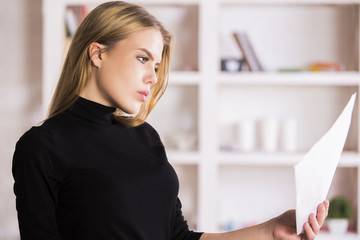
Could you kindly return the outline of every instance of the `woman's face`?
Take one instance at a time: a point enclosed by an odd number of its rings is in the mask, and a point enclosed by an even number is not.
[[[150,86],[157,82],[156,72],[161,60],[163,45],[162,35],[158,29],[147,29],[130,34],[126,39],[120,41],[109,51],[101,51],[102,45],[95,43],[90,47],[89,51],[95,70],[93,75],[83,90],[80,95],[88,99],[107,106],[116,107],[129,114],[135,114],[139,112],[141,106],[145,101],[150,92]]]

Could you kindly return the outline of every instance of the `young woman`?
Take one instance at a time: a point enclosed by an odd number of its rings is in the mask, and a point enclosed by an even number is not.
[[[245,239],[314,239],[325,219],[329,202],[320,203],[316,217],[312,215],[304,226],[304,234],[298,237],[295,233],[295,212],[291,210],[262,224],[249,228],[221,234],[199,233],[190,231],[182,215],[180,201],[178,197],[178,180],[175,172],[167,160],[164,148],[157,133],[145,120],[166,89],[172,45],[172,37],[155,18],[139,6],[123,2],[109,2],[99,6],[86,17],[79,27],[72,41],[51,105],[48,119],[40,126],[31,128],[18,141],[14,155],[13,164],[14,187],[21,239],[26,240],[117,240],[125,239],[138,240]]]

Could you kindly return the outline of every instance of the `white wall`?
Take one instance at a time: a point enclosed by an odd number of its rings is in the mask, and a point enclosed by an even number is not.
[[[0,15],[0,28],[1,32],[0,43],[1,48],[0,61],[0,106],[1,110],[0,131],[0,240],[13,240],[18,239],[18,233],[17,220],[15,208],[15,198],[13,192],[13,179],[11,173],[12,157],[16,141],[30,126],[35,124],[40,121],[41,91],[42,38],[41,0],[5,0],[1,1]]]

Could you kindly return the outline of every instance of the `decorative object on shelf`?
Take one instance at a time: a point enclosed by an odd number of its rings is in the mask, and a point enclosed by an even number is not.
[[[296,119],[292,118],[286,118],[288,119],[284,119],[281,121],[280,130],[280,149],[286,152],[293,152],[297,150],[298,126]]]
[[[274,152],[278,150],[279,141],[279,137],[280,123],[278,119],[274,117],[270,118],[271,117],[263,119],[259,123],[259,128],[260,144],[261,150],[268,152]]]
[[[287,73],[292,73],[301,72],[305,71],[305,69],[299,68],[280,68],[279,67],[278,72]]]
[[[174,137],[176,144],[176,148],[181,151],[189,151],[194,150],[196,145],[197,139],[197,135],[195,129],[195,123],[191,109],[182,109],[182,113],[180,117],[178,118],[179,122],[179,125],[178,130],[174,136]]]
[[[269,116],[258,119],[240,119],[232,123],[222,127],[222,131],[224,135],[221,140],[221,149],[225,151],[255,152],[253,151],[273,152],[280,151],[289,153],[298,150],[297,142],[298,136],[298,120],[292,117],[280,118]]]
[[[176,133],[175,139],[176,143],[176,148],[181,151],[190,151],[195,149],[197,139],[196,137],[196,133],[189,131],[179,131],[177,135]]]
[[[234,221],[230,220],[228,221],[227,221],[224,227],[224,231],[231,231],[235,230],[234,223]]]
[[[72,37],[74,34],[76,30],[79,25],[83,20],[88,13],[87,9],[85,5],[76,5],[72,6],[68,6],[66,9],[65,20],[67,32],[67,37]]]
[[[242,32],[234,32],[233,35],[237,44],[239,47],[248,66],[251,72],[252,71],[264,71],[264,70],[258,58],[248,37],[246,33]]]
[[[244,67],[245,60],[243,58],[239,59],[235,58],[226,58],[221,60],[221,71],[230,72],[236,72],[241,71]]]
[[[337,71],[335,72],[341,71],[343,70],[343,66],[341,64],[337,63],[318,62],[317,62],[315,62],[309,66],[309,71],[315,72],[324,71]]]
[[[237,130],[236,132],[237,138],[236,144],[238,150],[246,152],[253,151],[255,150],[256,134],[256,122],[253,120],[249,119],[247,120],[242,120],[238,122],[236,126]]]
[[[339,197],[341,196],[330,199],[330,203],[329,210],[327,219],[327,223],[329,228],[330,233],[338,235],[346,233],[348,228],[350,217],[351,219],[352,213],[352,208],[351,203],[344,197]]]

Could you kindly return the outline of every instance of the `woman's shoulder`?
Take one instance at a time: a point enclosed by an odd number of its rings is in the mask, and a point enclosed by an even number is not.
[[[40,174],[45,171],[47,175],[54,174],[57,176],[57,168],[58,164],[52,157],[56,149],[56,145],[54,142],[54,138],[53,134],[46,126],[44,123],[40,125],[32,127],[23,134],[16,143],[14,152],[13,157],[13,162],[12,169],[14,176],[19,173],[25,171],[31,174]]]
[[[35,126],[33,126],[24,133],[20,138],[18,142],[21,143],[25,143],[33,145],[51,141],[53,134],[59,131],[62,131],[64,125],[66,125],[66,122],[62,114],[49,119],[48,119],[44,121],[40,124]]]
[[[69,126],[70,122],[71,122],[71,118],[66,110],[65,112],[63,112],[50,118],[46,119],[40,127],[41,127],[45,130],[50,131],[54,131],[58,129],[62,130],[65,126]]]
[[[34,126],[32,127],[23,134],[19,139],[17,143],[17,148],[26,149],[32,149],[30,148],[36,149],[51,141],[51,133],[42,125],[38,126]]]
[[[135,127],[133,127],[143,139],[149,141],[153,141],[157,143],[162,145],[161,139],[159,134],[155,128],[149,123],[147,122],[145,122]]]
[[[159,135],[155,128],[149,123],[145,121],[145,122],[133,128],[135,129],[142,132],[155,136],[159,136]]]

